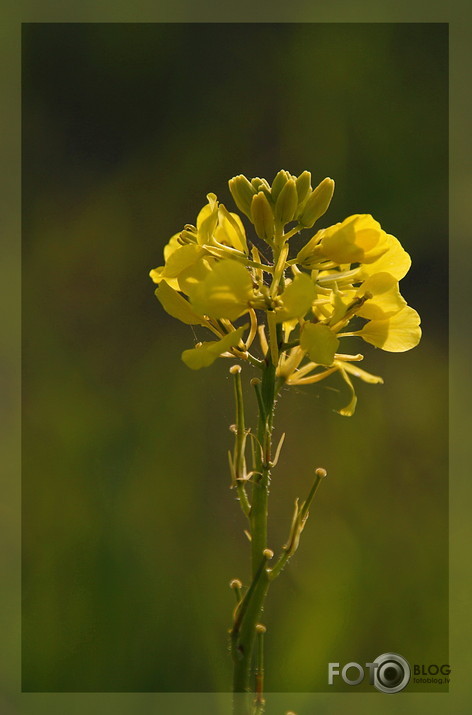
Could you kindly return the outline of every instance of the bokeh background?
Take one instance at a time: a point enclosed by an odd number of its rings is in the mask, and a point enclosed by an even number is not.
[[[366,347],[365,369],[384,376],[385,386],[358,385],[359,405],[354,417],[346,419],[332,411],[346,400],[342,384],[335,381],[283,393],[277,416],[277,433],[288,433],[273,485],[270,542],[275,551],[286,539],[294,497],[307,494],[313,467],[324,466],[330,474],[318,495],[296,557],[272,589],[266,610],[268,691],[327,691],[327,662],[369,661],[385,651],[399,652],[412,663],[448,662],[447,539],[447,175],[447,26],[435,24],[148,24],[29,24],[23,28],[23,422],[23,689],[27,691],[228,691],[232,667],[226,641],[233,603],[229,579],[247,577],[248,551],[243,522],[228,486],[227,459],[233,410],[227,360],[195,374],[180,361],[180,352],[194,343],[192,330],[165,315],[154,297],[148,270],[161,263],[163,245],[184,223],[192,222],[210,190],[230,207],[227,179],[239,173],[271,179],[281,167],[297,174],[308,168],[316,181],[331,175],[338,187],[323,226],[355,213],[370,212],[413,256],[413,267],[402,283],[402,294],[422,315],[424,336],[417,350],[396,356]]]

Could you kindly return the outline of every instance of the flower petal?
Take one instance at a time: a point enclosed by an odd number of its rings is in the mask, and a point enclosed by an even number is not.
[[[249,309],[249,302],[254,296],[252,279],[248,270],[235,260],[225,259],[216,263],[204,280],[196,285],[192,291],[191,303],[196,313],[209,316],[217,319],[224,318],[235,320]]]
[[[195,325],[200,324],[205,325],[207,321],[195,313],[188,301],[184,298],[164,280],[163,280],[155,292],[156,296],[166,312],[173,317],[178,319],[184,323],[190,325]]]
[[[420,317],[414,309],[406,305],[402,310],[390,317],[382,320],[371,320],[359,331],[356,334],[360,336],[366,341],[377,347],[390,352],[403,352],[411,349],[417,345],[421,338]]]
[[[304,273],[300,273],[294,279],[286,288],[280,297],[283,306],[276,311],[276,322],[283,322],[300,317],[304,317],[310,308],[316,296],[315,286],[310,277]]]
[[[177,280],[178,282],[178,289],[190,297],[197,285],[203,281],[212,269],[215,259],[210,256],[202,256],[197,261],[190,265],[180,273]]]
[[[323,230],[319,230],[302,248],[298,253],[296,257],[296,263],[302,265],[302,264],[310,267],[311,262],[318,260],[320,257],[319,244],[324,232]]]
[[[380,272],[369,276],[358,290],[356,296],[362,297],[369,293],[372,295],[356,312],[357,315],[369,319],[384,319],[390,317],[401,310],[406,306],[406,302],[399,292],[398,282],[394,276],[387,272]]]
[[[332,365],[336,351],[339,345],[339,340],[330,328],[326,325],[309,323],[306,322],[301,333],[300,342],[301,347],[307,352],[311,360],[318,364],[328,366]]]
[[[166,262],[162,277],[166,279],[177,278],[181,272],[191,266],[199,260],[204,253],[204,249],[196,244],[189,244],[180,247],[171,253]]]
[[[247,254],[247,246],[245,229],[240,218],[237,214],[228,211],[224,205],[220,203],[218,215],[218,224],[214,232],[214,236],[219,243],[228,245],[242,252]]]
[[[182,245],[179,240],[180,238],[180,233],[176,233],[171,237],[169,241],[166,245],[163,250],[164,256],[165,261],[167,261],[172,253],[179,249]]]
[[[196,222],[198,243],[201,245],[211,242],[211,238],[217,224],[218,218],[218,203],[216,195],[210,192],[207,196],[208,204],[203,207],[198,214]]]
[[[198,369],[209,366],[222,354],[239,343],[246,326],[243,326],[223,337],[221,340],[215,341],[205,342],[193,349],[185,350],[182,354],[182,359],[187,366],[192,369]]]
[[[349,264],[355,262],[370,263],[379,258],[388,248],[381,245],[385,233],[378,222],[369,214],[357,214],[346,218],[343,222],[330,227],[324,230],[320,246],[320,250],[323,256],[339,264]]]
[[[379,272],[386,272],[390,274],[399,281],[406,275],[411,265],[411,259],[409,255],[403,248],[399,240],[390,234],[385,233],[383,244],[386,249],[382,256],[372,263],[362,265],[361,272],[364,278]]]

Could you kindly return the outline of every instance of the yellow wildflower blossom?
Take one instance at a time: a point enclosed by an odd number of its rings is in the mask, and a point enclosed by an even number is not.
[[[393,277],[391,273],[383,272],[372,274],[368,277],[357,291],[356,296],[361,297],[369,296],[367,299],[356,312],[357,315],[368,319],[384,319],[390,317],[401,310],[406,306],[406,302],[399,292],[398,281]]]
[[[165,281],[162,281],[158,288],[156,289],[155,294],[161,304],[168,314],[186,324],[193,325],[201,324],[205,326],[207,321],[202,317],[196,314],[187,300],[184,298]]]
[[[173,235],[164,248],[164,259],[165,261],[169,260],[170,256],[181,247],[181,243],[179,243],[180,233],[178,233]],[[149,274],[154,283],[159,284],[163,279],[163,273],[165,269],[165,265],[151,270]],[[175,289],[178,290],[178,282],[174,279],[166,279],[169,284]]]
[[[421,338],[420,317],[414,309],[408,306],[404,306],[400,311],[389,317],[383,319],[371,320],[364,325],[362,329],[350,334],[360,336],[367,342],[388,352],[404,352],[413,348],[418,344]]]
[[[305,323],[302,330],[300,340],[300,346],[306,351],[313,362],[321,365],[330,366],[333,362],[335,354],[339,345],[339,340],[330,328],[326,325],[309,323]]]
[[[254,290],[251,276],[247,269],[235,260],[225,259],[214,264],[212,269],[201,282],[196,283],[190,295],[190,303],[197,314],[204,315],[217,319],[224,318],[231,320],[235,320],[249,310],[251,301],[254,297]]]
[[[186,350],[182,353],[182,359],[186,365],[192,369],[198,369],[209,366],[219,357],[233,347],[237,346],[241,339],[245,327],[241,327],[225,336],[221,339],[217,341],[205,342],[192,349]]]
[[[315,286],[310,278],[307,274],[301,273],[295,277],[293,281],[286,287],[284,291],[279,297],[280,307],[276,309],[276,322],[286,322],[299,317],[304,317],[309,310],[315,298],[316,294]]]
[[[220,244],[235,248],[237,250],[247,254],[247,246],[245,230],[241,220],[237,214],[229,212],[224,205],[219,204],[216,195],[211,193],[207,195],[208,204],[202,208],[197,217],[196,226],[196,239],[199,245],[215,245]]]
[[[341,338],[358,335],[366,342],[389,352],[403,352],[416,346],[421,338],[420,318],[401,295],[398,282],[409,270],[412,260],[395,237],[387,233],[370,214],[355,214],[340,222],[317,231],[291,259],[289,239],[318,220],[328,208],[335,184],[327,177],[312,190],[310,172],[304,171],[297,177],[282,169],[270,184],[265,179],[236,176],[228,184],[237,206],[253,225],[257,237],[267,245],[265,249],[249,241],[240,215],[230,212],[211,192],[207,196],[207,202],[197,215],[195,225],[186,224],[181,233],[174,234],[164,248],[164,265],[152,270],[150,276],[157,285],[156,295],[166,311],[186,324],[204,326],[218,338],[183,353],[183,360],[193,369],[209,365],[220,355],[229,355],[249,361],[257,367],[273,366],[279,379],[290,385],[313,385],[338,371],[349,388],[352,399],[339,413],[349,416],[355,410],[356,398],[351,377],[378,384],[382,379],[353,365],[364,356],[338,353]],[[249,332],[245,343],[232,322],[247,314],[249,318]],[[361,327],[353,330],[350,322],[361,318]],[[259,339],[259,355],[251,352]],[[292,222],[292,227],[287,231],[285,225]]]
[[[342,222],[323,230],[319,247],[319,251],[322,256],[340,264],[348,264],[356,262],[365,263],[372,263],[385,253],[387,248],[384,244],[385,232],[381,229],[380,224],[367,214],[358,214],[349,217]]]
[[[382,255],[373,262],[361,266],[360,273],[361,277],[367,277],[375,273],[386,272],[390,274],[399,281],[406,275],[411,265],[411,259],[408,253],[404,249],[398,239],[386,232],[382,239],[382,246],[386,249]]]

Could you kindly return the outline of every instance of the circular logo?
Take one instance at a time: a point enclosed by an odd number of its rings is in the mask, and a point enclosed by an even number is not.
[[[378,666],[374,672],[374,686],[380,691],[386,693],[394,693],[399,692],[405,688],[410,679],[410,666],[405,658],[395,653],[387,653],[377,657],[374,662]]]

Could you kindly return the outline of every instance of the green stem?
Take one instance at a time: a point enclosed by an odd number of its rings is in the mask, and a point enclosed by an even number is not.
[[[265,710],[264,687],[264,636],[266,629],[263,624],[257,624],[256,628],[257,636],[257,649],[256,684],[255,715],[262,715]]]
[[[267,547],[267,535],[268,501],[270,481],[270,469],[273,416],[275,401],[275,368],[271,362],[264,369],[259,393],[261,402],[259,412],[257,438],[261,449],[257,451],[256,473],[253,484],[252,503],[250,518],[251,522],[252,550],[252,573],[254,578],[259,567],[263,552]]]
[[[252,705],[248,699],[236,694],[255,691],[250,682],[257,628],[270,582],[266,563],[274,555],[267,547],[267,524],[270,477],[273,418],[277,384],[275,368],[269,358],[263,370],[261,384],[257,380],[253,382],[259,402],[259,414],[255,457],[252,500],[250,515],[252,563],[252,582],[246,594],[237,608],[231,634],[231,647],[234,666],[233,680],[234,704],[234,715],[246,715],[251,712]]]
[[[258,571],[251,584],[236,613],[231,635],[232,654],[234,666],[233,683],[233,692],[248,692],[250,688],[250,679],[252,660],[257,632],[256,628],[270,583],[266,566],[267,561],[273,554],[267,550],[263,556]]]

